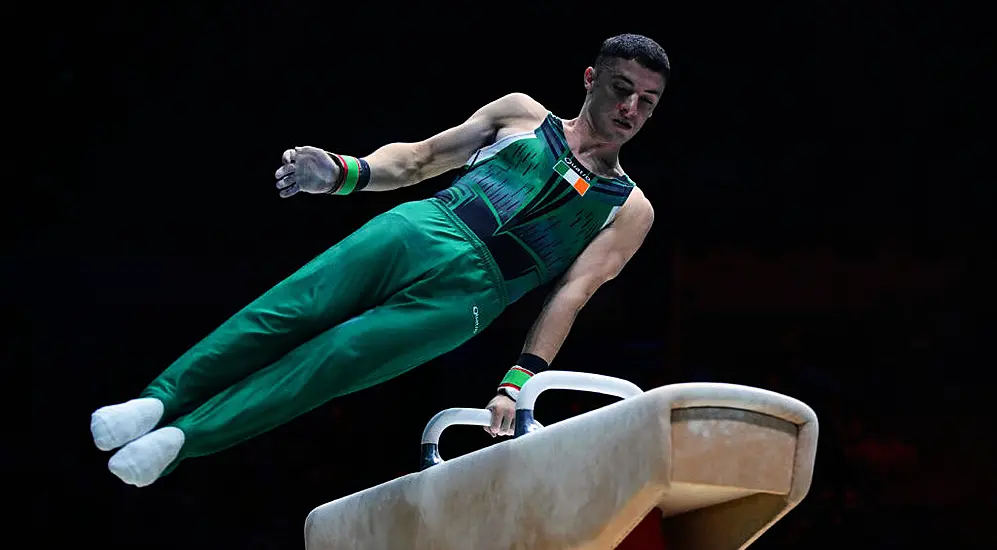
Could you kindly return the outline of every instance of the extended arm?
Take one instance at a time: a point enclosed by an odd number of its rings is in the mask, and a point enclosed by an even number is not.
[[[364,158],[370,166],[370,180],[364,190],[371,191],[385,191],[409,186],[460,167],[474,151],[493,141],[497,132],[504,127],[517,124],[520,120],[543,115],[545,111],[538,103],[524,94],[514,93],[502,97],[482,107],[460,125],[448,129],[420,142],[408,143],[392,143],[381,147]]]
[[[592,241],[575,261],[548,297],[540,314],[529,332],[517,365],[508,371],[499,386],[499,393],[487,406],[493,412],[492,425],[484,429],[492,435],[511,435],[514,412],[513,400],[517,399],[520,388],[536,372],[548,367],[562,346],[578,314],[598,288],[618,275],[642,244],[653,223],[654,210],[639,188],[635,188],[613,222]]]
[[[530,330],[522,352],[542,358],[548,364],[552,362],[566,338],[577,315],[595,292],[604,284],[617,276],[642,244],[653,223],[653,209],[639,188],[635,188],[614,221],[593,240],[576,260],[548,298],[539,316]]]
[[[513,127],[534,127],[546,114],[546,110],[526,94],[514,93],[502,97],[482,107],[460,125],[450,128],[422,141],[409,143],[399,142],[384,145],[365,157],[358,158],[349,155],[332,153],[315,147],[298,147],[284,151],[283,164],[275,174],[281,197],[290,197],[299,192],[346,195],[359,191],[386,191],[409,186],[459,167],[478,149],[494,141],[501,129]]]

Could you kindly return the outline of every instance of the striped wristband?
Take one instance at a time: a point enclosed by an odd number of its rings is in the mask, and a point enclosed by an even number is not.
[[[361,190],[369,183],[371,173],[369,165],[364,159],[347,155],[329,154],[336,161],[340,168],[340,175],[338,180],[334,186],[326,193],[333,195],[348,195]]]
[[[506,395],[515,401],[518,397],[520,391],[522,387],[535,373],[540,372],[548,368],[548,363],[543,359],[538,356],[524,352],[519,359],[516,366],[512,367],[506,374],[502,380],[498,388],[498,392]]]

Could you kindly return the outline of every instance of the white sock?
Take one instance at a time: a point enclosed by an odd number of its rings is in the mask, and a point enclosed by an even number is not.
[[[98,449],[105,451],[111,450],[121,446],[147,433],[155,427],[163,415],[164,409],[163,403],[159,400],[154,398],[137,398],[124,403],[103,407],[92,413],[90,426],[94,442]]]
[[[185,436],[182,430],[175,427],[165,427],[152,432],[128,444],[112,456],[108,463],[109,470],[127,484],[143,487],[152,484],[178,455],[185,441]]]

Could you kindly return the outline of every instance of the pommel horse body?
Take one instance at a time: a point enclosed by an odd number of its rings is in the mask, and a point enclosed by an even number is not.
[[[443,430],[452,424],[489,425],[490,412],[482,409],[447,409],[434,416],[423,433],[421,470],[322,505],[309,512],[304,531],[306,550],[600,550],[617,548],[650,513],[660,518],[661,534],[669,549],[730,550],[746,548],[806,497],[811,484],[818,433],[817,416],[811,408],[794,398],[758,388],[722,383],[679,383],[644,391],[626,380],[579,372],[549,371],[535,375],[522,389],[517,404],[515,437],[460,457],[443,461],[437,446]],[[545,427],[533,419],[537,396],[549,389],[593,391],[622,397],[620,401]]]

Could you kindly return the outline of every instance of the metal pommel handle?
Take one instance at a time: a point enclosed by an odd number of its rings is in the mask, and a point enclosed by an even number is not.
[[[462,408],[450,408],[437,413],[426,426],[422,435],[420,471],[429,467],[443,462],[438,450],[439,440],[443,430],[452,425],[490,426],[492,417],[492,412],[486,409]]]
[[[521,389],[517,401],[516,407],[515,432],[514,437],[518,437],[537,430],[538,425],[534,418],[534,411],[535,403],[540,393],[552,389],[563,389],[593,392],[627,398],[639,395],[643,392],[638,386],[624,379],[589,373],[566,371],[545,371],[535,375],[526,382]]]

